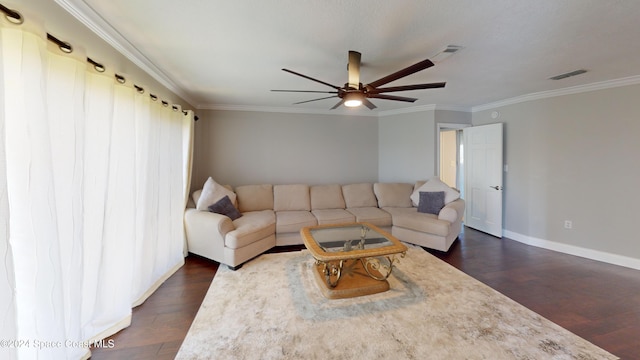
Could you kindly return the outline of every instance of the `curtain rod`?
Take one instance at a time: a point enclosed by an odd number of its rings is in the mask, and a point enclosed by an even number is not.
[[[0,3],[0,10],[4,13],[6,18],[11,22],[18,25],[24,23],[24,18],[18,11],[8,8]],[[61,40],[47,32],[47,39],[57,45],[62,52],[67,53],[73,53],[73,47],[67,42]],[[94,66],[94,69],[99,72],[105,72],[106,68],[101,64],[88,57],[86,58],[87,62]],[[119,74],[115,73],[116,80],[121,84],[126,84],[126,78]],[[138,93],[143,94],[145,91],[143,87],[133,84],[134,87]],[[155,95],[150,93],[151,99],[155,101],[159,98]],[[178,105],[172,105],[173,111],[178,111]],[[169,103],[163,100],[161,102],[165,107],[169,105]],[[194,115],[194,122],[199,120],[198,116]],[[183,109],[183,114],[186,115],[187,111]]]

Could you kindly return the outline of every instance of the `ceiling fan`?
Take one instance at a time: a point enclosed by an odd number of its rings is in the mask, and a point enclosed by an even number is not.
[[[330,109],[335,109],[343,104],[348,107],[356,107],[363,104],[370,109],[375,109],[376,107],[372,102],[367,99],[372,98],[408,102],[412,103],[419,99],[392,95],[388,95],[385,93],[413,90],[436,88],[443,88],[447,83],[443,82],[386,87],[379,87],[386,84],[430,67],[434,64],[429,58],[365,85],[360,82],[360,76],[361,54],[356,51],[350,50],[348,62],[348,81],[344,86],[339,87],[317,79],[283,68],[284,71],[330,87],[335,91],[291,90],[271,90],[275,92],[295,92],[336,94],[331,96],[293,103],[298,104],[338,97],[340,101]]]

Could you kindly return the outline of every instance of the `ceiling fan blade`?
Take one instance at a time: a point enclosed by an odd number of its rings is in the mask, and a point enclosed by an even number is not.
[[[318,91],[300,90],[270,90],[273,92],[292,92],[311,93],[321,93],[334,94],[338,94],[338,92],[336,91]]]
[[[414,102],[419,99],[414,98],[395,96],[391,95],[377,94],[372,94],[367,97],[380,99],[391,100],[409,102],[413,103]]]
[[[369,108],[371,110],[375,109],[376,108],[377,108],[374,104],[367,99],[365,99],[367,98],[363,99],[363,104]]]
[[[331,110],[333,110],[337,108],[343,104],[344,102],[343,98],[342,100],[341,98],[340,102],[339,102],[330,109]]]
[[[327,99],[332,98],[338,97],[337,94],[336,96],[332,96],[320,98],[309,100],[293,103],[296,104],[301,104],[315,101]]]
[[[283,68],[282,70],[289,73],[305,78],[312,81],[317,82],[324,85],[331,87],[337,90],[341,89],[340,88],[336,86],[317,79],[295,72],[291,70],[285,69]]]
[[[437,83],[418,84],[412,85],[408,85],[391,87],[370,89],[366,92],[369,94],[378,94],[382,93],[402,91],[415,90],[427,89],[436,88],[442,88],[446,86],[446,82],[439,82]]]
[[[355,89],[359,89],[360,80],[360,75],[361,53],[350,50],[349,53],[349,60],[347,70],[348,68],[348,87]]]
[[[377,88],[377,87],[388,83],[407,76],[430,67],[434,65],[428,58],[422,61],[403,69],[384,77],[373,82],[367,85],[367,87]]]

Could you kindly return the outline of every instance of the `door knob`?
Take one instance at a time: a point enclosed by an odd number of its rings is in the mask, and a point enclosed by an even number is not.
[[[489,186],[489,187],[494,189],[497,190],[502,190],[502,186]]]

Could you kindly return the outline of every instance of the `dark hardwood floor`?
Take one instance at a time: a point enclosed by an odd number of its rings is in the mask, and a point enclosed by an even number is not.
[[[434,255],[541,315],[593,343],[624,359],[640,359],[640,271],[612,265],[529,246],[507,239],[498,239],[480,232],[466,228],[447,253],[429,251]],[[196,256],[190,255],[186,260],[186,264],[170,278],[142,305],[133,310],[132,325],[111,337],[116,345],[111,349],[93,349],[92,359],[173,359],[179,348],[218,268],[218,264]],[[300,246],[273,249],[272,252],[299,250]]]

